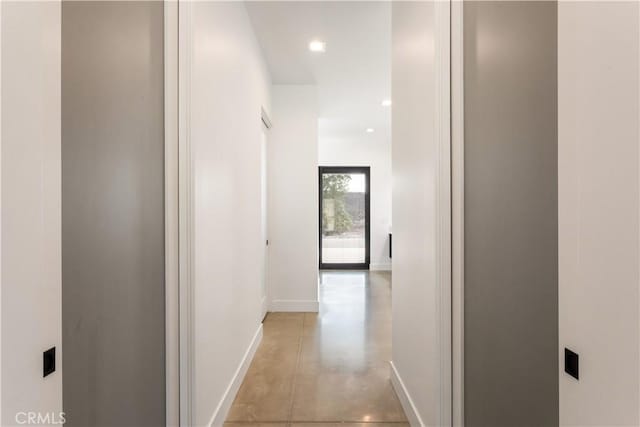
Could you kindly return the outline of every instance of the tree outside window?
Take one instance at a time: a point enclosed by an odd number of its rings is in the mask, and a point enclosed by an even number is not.
[[[323,189],[323,208],[322,217],[323,235],[338,235],[350,230],[353,224],[352,218],[346,208],[345,201],[345,195],[348,190],[351,176],[347,174],[327,174],[322,178]]]

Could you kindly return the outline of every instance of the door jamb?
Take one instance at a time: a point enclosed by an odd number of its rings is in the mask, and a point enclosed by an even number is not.
[[[2,256],[1,258],[2,250],[2,238],[1,240],[2,230],[0,226],[0,367],[2,366],[2,315]],[[0,224],[3,222],[1,221],[2,215],[2,208],[1,210],[2,202],[1,191],[2,187],[1,182],[1,170],[2,136],[1,127],[2,129],[2,114],[1,101],[0,104]],[[2,373],[0,368],[0,422],[2,421],[2,386],[1,388],[2,380]],[[2,46],[1,40],[2,38],[2,6],[0,3],[0,46]],[[2,92],[2,59],[0,54],[0,99]]]
[[[451,194],[452,228],[451,238],[452,242],[452,276],[451,280],[452,314],[451,320],[452,326],[452,427],[464,427],[464,64],[463,11],[464,3],[460,0],[453,0],[451,4],[451,136]]]
[[[189,125],[190,77],[190,45],[191,1],[164,0],[164,65],[165,79],[164,83],[165,135],[165,319],[166,375],[166,426],[193,426],[193,308],[192,275],[193,269],[191,228],[193,223],[191,203],[193,188]]]
[[[438,306],[440,362],[440,405],[440,425],[464,426],[464,372],[463,368],[464,316],[464,242],[463,229],[464,197],[463,42],[463,2],[459,0],[435,2],[437,36],[436,55],[438,172],[437,223],[438,250],[437,275],[439,290]],[[191,11],[190,2],[165,1],[165,209],[166,279],[167,413],[167,426],[193,424],[192,378],[193,332],[191,279],[192,275],[192,245],[190,229],[193,222],[191,205],[192,189],[188,110],[190,91],[189,72],[180,74],[179,70],[189,70],[190,52],[189,53]]]
[[[440,388],[439,425],[460,427],[464,426],[464,157],[463,26],[463,0],[449,0],[435,3],[436,45],[436,115],[438,158],[437,180],[438,196],[436,201],[437,217],[437,281],[439,288],[438,317],[440,325],[439,336],[440,362],[438,367],[440,374]]]
[[[179,279],[178,169],[178,6],[176,1],[164,0],[164,155],[165,241],[165,354],[166,426],[179,426],[180,420],[180,366]]]
[[[263,322],[269,311],[271,304],[269,284],[268,254],[269,252],[269,215],[268,215],[270,203],[269,202],[270,194],[268,186],[269,182],[269,164],[268,159],[269,147],[268,138],[269,132],[273,125],[263,105],[261,109],[262,137],[265,138],[265,153],[262,154],[266,157],[266,169],[264,172],[266,180],[266,193],[267,199],[265,202],[265,207],[267,211],[267,220],[265,226],[266,241],[263,256],[265,257],[264,262],[263,281],[264,279],[264,292],[263,299],[261,302],[261,317]]]
[[[178,1],[178,139],[178,164],[179,254],[179,288],[180,310],[179,314],[180,378],[180,426],[194,426],[194,355],[194,293],[193,289],[194,265],[193,255],[194,251],[193,230],[194,219],[193,204],[194,183],[193,178],[193,161],[191,149],[190,128],[191,81],[192,9],[193,1]]]
[[[437,163],[436,184],[437,188],[436,207],[436,237],[437,241],[436,260],[436,274],[437,294],[436,313],[439,325],[438,341],[439,361],[437,367],[439,374],[439,417],[438,424],[442,426],[452,426],[452,298],[451,275],[452,271],[451,196],[451,71],[450,65],[451,55],[451,1],[434,2],[435,10],[435,21],[436,43],[435,48],[436,78],[436,121]]]

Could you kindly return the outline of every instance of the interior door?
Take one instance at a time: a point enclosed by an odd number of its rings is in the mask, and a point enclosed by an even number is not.
[[[320,269],[369,269],[370,253],[370,167],[333,167],[321,166],[319,171],[319,239]]]
[[[267,168],[268,164],[267,159],[267,129],[263,128],[261,136],[261,142],[260,146],[261,154],[261,226],[263,247],[262,266],[262,319],[266,316],[268,308],[268,177]]]

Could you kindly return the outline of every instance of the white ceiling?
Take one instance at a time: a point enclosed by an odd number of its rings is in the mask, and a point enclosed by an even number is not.
[[[391,81],[391,10],[389,2],[371,1],[325,1],[309,2],[305,1],[285,2],[256,1],[245,3],[259,43],[264,53],[274,84],[316,84],[318,89],[320,119],[319,124],[320,140],[339,139],[378,141],[388,142],[390,137],[390,108],[381,107],[381,101],[390,97]],[[326,53],[309,52],[308,45],[313,38],[326,42]],[[365,129],[370,127],[376,129],[373,134],[366,133]]]

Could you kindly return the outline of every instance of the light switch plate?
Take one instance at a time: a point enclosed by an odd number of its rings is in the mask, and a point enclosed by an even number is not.
[[[579,378],[579,355],[576,353],[566,348],[565,349],[565,372],[573,377],[578,380]]]
[[[55,371],[56,367],[56,362],[55,347],[53,347],[43,353],[43,378],[46,377]]]

